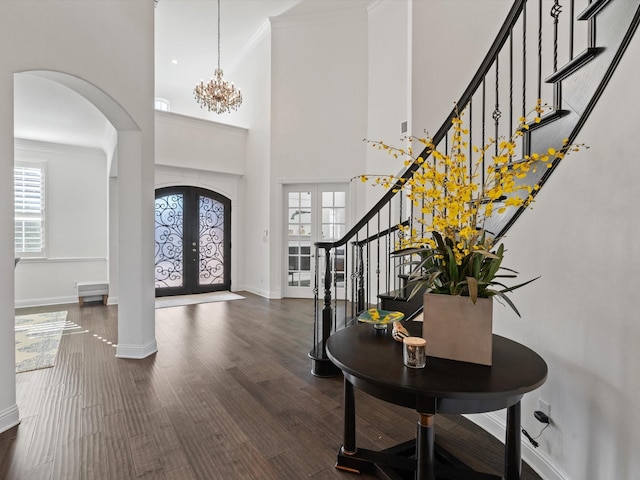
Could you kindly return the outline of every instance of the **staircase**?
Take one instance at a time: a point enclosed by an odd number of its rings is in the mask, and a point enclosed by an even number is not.
[[[465,122],[474,145],[485,145],[489,138],[509,137],[522,117],[540,100],[552,108],[538,123],[531,123],[519,146],[523,157],[531,152],[546,152],[550,147],[560,151],[565,138],[573,143],[607,85],[640,22],[640,0],[515,0],[497,36],[469,85],[457,101],[458,110],[465,111]],[[422,309],[421,294],[408,299],[407,270],[402,258],[393,254],[399,233],[398,225],[413,226],[413,220],[420,210],[406,203],[398,189],[392,187],[340,241],[315,243],[316,258],[321,259],[314,276],[315,308],[313,347],[309,354],[312,360],[312,373],[317,376],[334,376],[339,370],[326,358],[325,343],[331,332],[351,324],[360,312],[373,305],[383,309],[403,311],[410,318]],[[485,229],[497,238],[503,236],[525,210],[521,207],[492,215],[485,224]],[[454,108],[433,137],[433,142],[440,151],[445,150],[450,137],[451,120],[457,115]],[[532,171],[521,181],[528,186],[543,185],[557,166],[556,161],[550,168],[544,167]],[[400,176],[408,180],[420,165],[413,163]],[[426,149],[421,156],[428,160]]]

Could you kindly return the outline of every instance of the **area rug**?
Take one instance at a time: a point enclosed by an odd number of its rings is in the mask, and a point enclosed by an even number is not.
[[[201,294],[161,297],[156,298],[155,303],[155,308],[157,309],[178,306],[225,301],[232,300],[242,299],[246,298],[228,291],[218,291],[220,292],[205,293]]]
[[[16,367],[16,373],[51,367],[54,366],[62,333],[65,326],[67,311],[50,312],[16,316],[15,321]]]

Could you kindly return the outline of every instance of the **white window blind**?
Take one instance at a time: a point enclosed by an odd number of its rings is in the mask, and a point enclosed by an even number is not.
[[[15,165],[14,170],[14,193],[15,215],[15,248],[16,256],[44,256],[44,215],[45,209],[44,198],[44,164],[35,164],[31,165]]]

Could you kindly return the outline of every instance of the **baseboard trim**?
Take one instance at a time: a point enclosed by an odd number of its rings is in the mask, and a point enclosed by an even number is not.
[[[245,286],[245,287],[241,289],[262,297],[269,299],[280,299],[283,297],[279,291],[274,292],[266,291],[268,290],[257,289],[249,286]]]
[[[535,449],[527,442],[522,442],[522,459],[541,477],[546,480],[572,480],[553,460],[550,456],[540,449]],[[467,415],[464,416],[479,426],[503,443],[505,435],[506,423],[501,417],[494,413],[490,413]]]
[[[15,308],[33,307],[53,305],[72,304],[78,304],[78,296],[66,296],[64,297],[52,297],[31,299],[17,300],[15,302]],[[110,305],[118,305],[118,296],[109,296],[107,304]],[[90,297],[90,299],[85,301],[102,301],[102,297]]]
[[[20,423],[19,412],[17,404],[16,404],[0,412],[0,433],[4,432],[17,425]]]
[[[116,358],[137,359],[142,359],[147,357],[157,352],[157,343],[155,339],[143,345],[124,345],[118,344],[116,351]]]
[[[78,296],[62,296],[60,297],[55,297],[37,298],[18,300],[15,301],[15,308],[38,306],[54,305],[65,304],[78,303]]]

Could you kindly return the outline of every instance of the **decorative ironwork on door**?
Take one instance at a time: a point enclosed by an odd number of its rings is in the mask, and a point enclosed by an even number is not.
[[[183,210],[184,198],[182,194],[171,194],[160,197],[156,197],[155,202],[155,288],[182,287],[184,267],[183,254]]]
[[[222,195],[197,187],[167,187],[156,191],[155,212],[155,284],[157,296],[208,292],[230,288],[230,200]]]
[[[224,239],[224,232],[225,208],[223,203],[209,197],[199,196],[199,233],[198,237],[199,251],[199,284],[202,285],[224,284],[224,269],[225,255],[224,248],[225,244]]]

